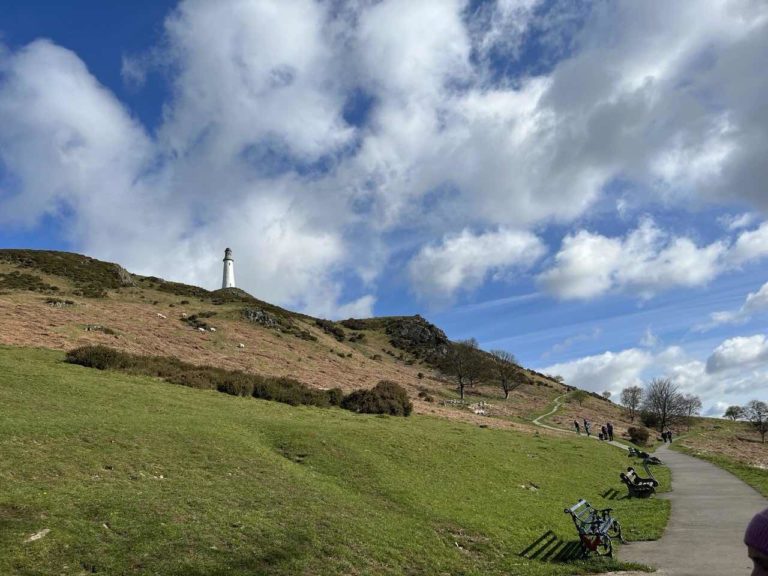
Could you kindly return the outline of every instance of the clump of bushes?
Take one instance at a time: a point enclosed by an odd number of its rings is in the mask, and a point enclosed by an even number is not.
[[[346,339],[346,335],[343,329],[338,326],[333,322],[328,320],[320,319],[316,319],[315,324],[319,327],[325,332],[333,336],[337,341],[341,342]]]
[[[659,425],[659,419],[657,415],[651,412],[643,411],[640,415],[640,419],[644,426],[649,427],[647,428],[657,429]]]
[[[45,283],[39,276],[31,274],[15,271],[5,274],[0,274],[0,289],[9,289],[35,291],[44,293],[49,292],[55,292],[59,291],[59,287]]]
[[[432,396],[427,392],[423,390],[419,392],[418,397],[422,399],[427,402],[434,402],[434,397]]]
[[[358,319],[350,318],[340,322],[343,326],[351,330],[363,330],[367,329],[368,325],[367,325],[366,321]]]
[[[104,346],[81,346],[68,352],[66,362],[102,370],[111,369],[133,374],[160,377],[172,383],[194,388],[214,390],[236,396],[247,396],[294,405],[309,405],[321,407],[339,406],[358,412],[409,415],[412,409],[405,390],[396,384],[382,380],[373,390],[358,390],[345,397],[340,388],[327,390],[314,389],[295,379],[265,376],[208,366],[196,366],[174,358],[167,357],[134,355]],[[357,409],[359,394],[367,395],[373,392],[373,399],[365,401],[365,409]]]
[[[646,445],[648,441],[649,437],[649,433],[648,429],[640,427],[630,427],[627,432],[629,436],[631,442],[637,445],[642,446]]]
[[[218,313],[214,311],[205,311],[186,317],[182,317],[181,321],[196,329],[201,328],[208,331],[211,327],[208,323],[201,319],[206,318],[210,318],[216,315]]]
[[[359,413],[386,414],[397,416],[407,416],[411,414],[413,407],[404,388],[394,382],[383,380],[369,390],[357,390],[344,397],[341,406],[346,409]]]

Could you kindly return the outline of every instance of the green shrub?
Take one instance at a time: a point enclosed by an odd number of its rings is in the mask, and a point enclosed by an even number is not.
[[[56,286],[45,283],[40,277],[35,275],[16,271],[6,274],[0,274],[0,288],[5,289],[25,290],[41,292],[56,292],[60,289]]]
[[[130,356],[117,350],[104,346],[99,345],[95,346],[84,346],[71,350],[66,354],[65,361],[69,363],[76,364],[101,370],[110,369],[126,369],[130,364]]]
[[[371,390],[359,390],[346,397],[340,388],[325,390],[314,389],[293,378],[263,376],[209,366],[196,366],[171,357],[132,355],[103,345],[81,347],[69,351],[66,356],[66,362],[94,368],[120,370],[129,373],[163,378],[172,383],[198,389],[211,389],[232,395],[247,396],[294,405],[311,405],[320,407],[339,406],[359,412],[378,413],[408,416],[412,412],[412,406],[404,389],[392,382],[382,381]],[[354,394],[362,394],[364,398],[358,399]]]
[[[383,380],[369,390],[357,390],[351,393],[344,398],[341,405],[345,409],[360,413],[381,414],[388,414],[398,416],[407,416],[411,414],[413,407],[404,388],[394,382]]]
[[[640,427],[630,427],[627,432],[630,438],[631,442],[637,445],[642,446],[646,445],[648,441],[649,437],[649,433],[648,429]]]
[[[647,411],[643,411],[640,415],[640,419],[644,426],[654,429],[658,428],[659,424],[659,419],[657,415]]]
[[[237,396],[252,396],[254,389],[254,377],[241,372],[233,372],[222,374],[216,383],[217,391]]]
[[[341,342],[345,340],[346,336],[344,330],[331,321],[322,319],[316,319],[315,324],[319,327],[326,333],[332,335],[337,341]]]
[[[209,370],[201,369],[197,370],[191,369],[180,373],[168,379],[168,380],[174,383],[191,388],[202,389],[213,389],[213,381]]]
[[[340,388],[333,388],[326,391],[327,393],[330,405],[335,406],[341,406],[344,396],[343,390]]]

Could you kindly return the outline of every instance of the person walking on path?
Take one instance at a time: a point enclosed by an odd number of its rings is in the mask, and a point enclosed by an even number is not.
[[[672,431],[668,429],[667,432],[667,439],[670,444],[672,443],[672,435],[673,437]]]
[[[611,422],[607,422],[606,427],[609,441],[613,441],[614,440],[613,433],[613,426]]]
[[[608,433],[607,428],[604,424],[602,427],[601,425],[601,431],[602,439],[607,440],[608,440]]]
[[[753,561],[753,567],[752,576],[768,576],[768,507],[755,515],[750,522],[745,532],[744,541],[747,547],[748,557]]]
[[[584,417],[583,423],[585,432],[588,437],[590,436],[590,422],[585,418]]]
[[[580,426],[578,421],[576,420],[574,420],[574,425],[577,435],[580,435]]]

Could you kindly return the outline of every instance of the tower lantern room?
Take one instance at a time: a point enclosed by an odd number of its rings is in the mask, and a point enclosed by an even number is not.
[[[223,277],[222,288],[235,288],[234,265],[234,261],[232,255],[232,251],[230,248],[226,248],[223,263]]]

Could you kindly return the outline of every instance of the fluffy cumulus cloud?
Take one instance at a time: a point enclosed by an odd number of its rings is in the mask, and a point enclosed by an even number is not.
[[[745,263],[758,260],[768,255],[768,237],[764,238],[768,227],[765,223],[755,230],[744,231],[732,242],[726,238],[699,247],[691,238],[672,235],[662,230],[650,219],[646,217],[635,230],[629,232],[623,237],[609,237],[583,230],[565,237],[551,267],[539,275],[540,282],[552,293],[561,298],[568,299],[590,298],[612,291],[625,291],[649,297],[661,291],[681,287],[693,287],[705,285],[724,272]]]
[[[632,348],[585,357],[543,368],[544,372],[562,375],[567,383],[594,392],[611,391],[615,398],[626,387],[632,385],[643,386],[654,377],[670,378],[682,393],[698,395],[702,399],[707,415],[722,415],[724,406],[734,404],[741,405],[754,398],[764,396],[768,388],[768,342],[763,334],[749,337],[738,337],[726,340],[716,347],[705,361],[692,357],[683,349],[677,346],[671,346],[655,352],[638,348]]]
[[[162,74],[171,90],[159,126],[143,126],[70,50],[45,41],[0,53],[0,216],[3,225],[34,227],[47,215],[64,220],[71,245],[96,256],[115,259],[136,270],[214,286],[223,245],[235,248],[239,283],[257,295],[325,315],[367,314],[375,302],[376,281],[392,259],[385,238],[406,235],[414,256],[409,270],[415,291],[449,297],[537,260],[544,248],[528,231],[573,222],[606,204],[617,181],[642,191],[636,196],[684,208],[693,200],[729,205],[729,211],[767,211],[768,121],[762,96],[768,87],[763,67],[768,54],[768,5],[758,0],[716,0],[703,11],[692,2],[609,2],[586,6],[565,1],[505,0],[478,5],[461,0],[354,2],[222,0],[185,0],[166,18],[162,43],[124,60],[123,76],[138,87],[147,73]],[[589,298],[616,289],[650,295],[663,288],[702,285],[725,268],[740,266],[768,253],[767,224],[750,231],[750,222],[735,218],[727,226],[742,233],[736,242],[699,243],[684,235],[668,235],[648,221],[622,238],[582,230],[569,233],[541,282],[562,298]]]
[[[642,375],[653,361],[653,355],[644,350],[632,348],[616,353],[610,351],[599,355],[585,357],[570,362],[551,365],[542,370],[546,373],[562,376],[568,384],[583,389],[599,393],[609,391],[614,395],[618,394],[624,388],[634,385],[643,385]]]
[[[622,238],[611,238],[586,231],[567,236],[555,257],[553,266],[539,276],[540,281],[549,291],[562,298],[589,298],[614,290],[628,290],[647,296],[668,288],[697,286],[712,280],[720,271],[720,263],[728,247],[720,241],[699,248],[690,238],[670,236],[657,227],[651,219],[645,219],[639,227]]]
[[[425,246],[409,263],[409,275],[417,291],[423,296],[449,297],[459,290],[472,290],[482,283],[489,274],[502,277],[513,269],[524,269],[538,260],[543,254],[545,249],[541,241],[535,236],[529,233],[510,230],[500,230],[483,234],[475,234],[465,229],[460,235],[446,237],[440,244]]]
[[[748,337],[737,337],[726,340],[716,348],[708,359],[706,365],[707,372],[711,374],[734,369],[742,369],[768,363],[768,342],[765,335],[759,334]]]

